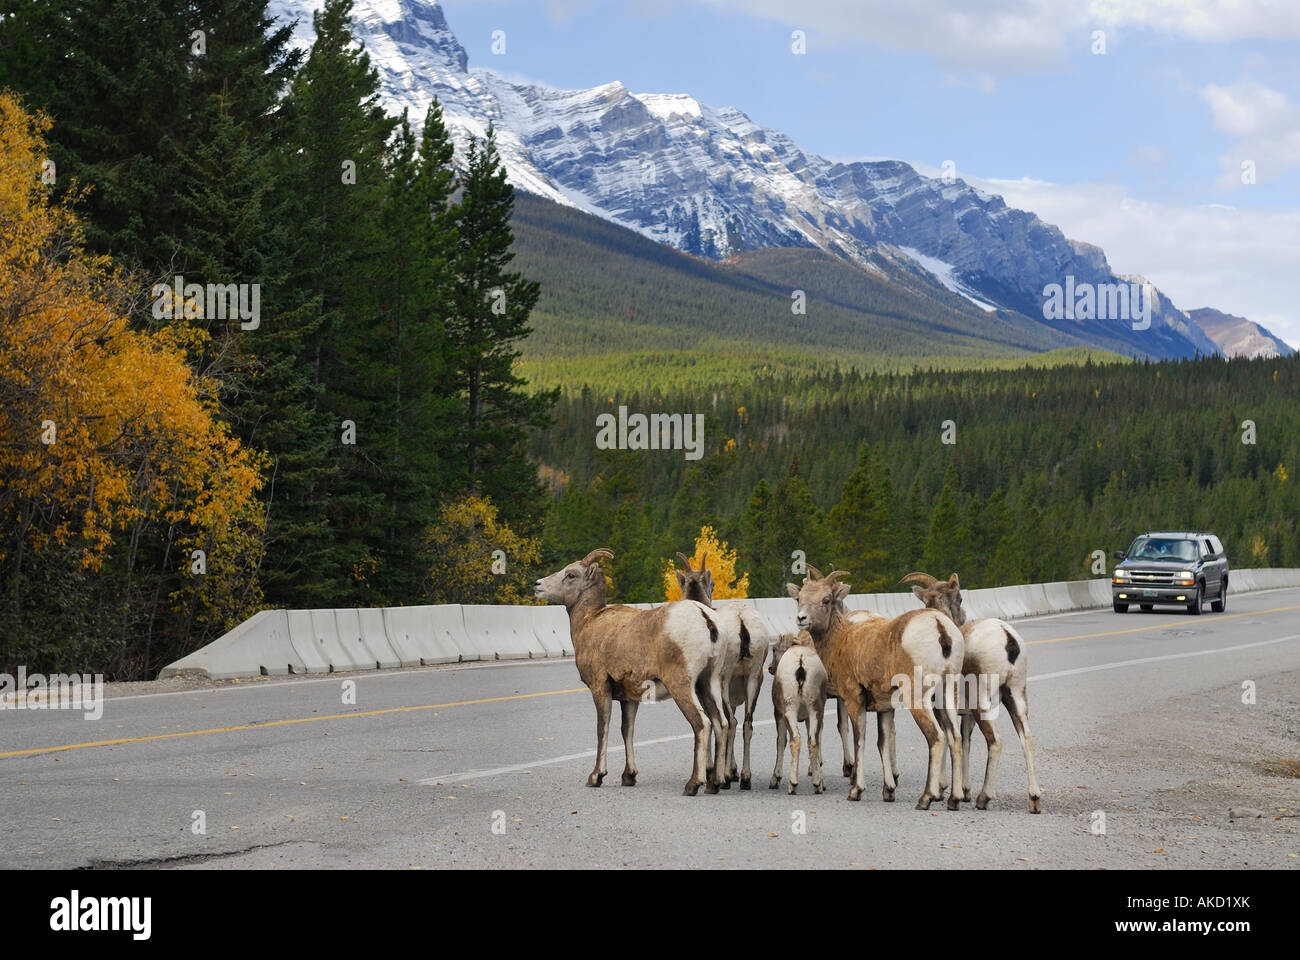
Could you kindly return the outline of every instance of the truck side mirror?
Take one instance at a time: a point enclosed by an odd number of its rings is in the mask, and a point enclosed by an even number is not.
[[[1113,554],[1114,559],[1118,561],[1122,561],[1125,559],[1126,553],[1123,551],[1116,550]]]

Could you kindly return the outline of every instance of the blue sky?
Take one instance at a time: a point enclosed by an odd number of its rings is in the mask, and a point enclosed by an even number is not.
[[[951,160],[960,175],[1061,226],[1069,236],[1102,245],[1116,270],[1147,275],[1185,309],[1209,305],[1259,321],[1300,347],[1300,315],[1289,279],[1300,258],[1300,3],[1242,0],[1194,3],[1181,0],[906,0],[668,0],[595,3],[588,0],[444,0],[444,12],[474,65],[557,87],[585,88],[618,79],[635,92],[689,93],[708,104],[738,106],[757,123],[784,131],[805,148],[832,158],[895,157],[932,173]],[[492,55],[492,31],[506,31],[506,55]],[[793,55],[791,32],[805,31],[807,54]],[[1241,162],[1253,161],[1256,183],[1241,183]],[[1105,54],[1093,53],[1096,30],[1105,31]]]

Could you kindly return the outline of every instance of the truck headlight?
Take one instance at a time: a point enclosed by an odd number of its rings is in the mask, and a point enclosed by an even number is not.
[[[1128,572],[1125,570],[1117,568],[1114,572],[1114,579],[1120,579],[1124,578],[1128,576]]]
[[[1185,570],[1180,572],[1176,575],[1180,579],[1187,580],[1193,578],[1193,572]]]

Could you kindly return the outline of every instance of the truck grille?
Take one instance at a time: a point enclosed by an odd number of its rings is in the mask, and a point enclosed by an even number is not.
[[[1128,578],[1129,582],[1135,585],[1153,586],[1162,586],[1175,585],[1175,576],[1169,572],[1141,571],[1131,571]]]

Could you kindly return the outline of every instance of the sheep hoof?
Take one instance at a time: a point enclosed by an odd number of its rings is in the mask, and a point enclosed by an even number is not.
[[[820,794],[824,792],[825,788],[824,782],[819,783],[814,783],[814,794]]]
[[[947,810],[956,810],[960,809],[960,800],[954,793],[948,797],[947,804]]]
[[[686,796],[692,797],[697,795],[700,784],[698,781],[690,780],[692,781],[688,781],[684,789],[683,795]]]
[[[887,787],[884,787],[882,791],[882,798],[883,802],[895,802],[895,790]]]
[[[851,801],[860,801],[863,790],[856,785],[851,788],[847,798]]]
[[[587,780],[587,787],[599,788],[602,785],[604,774],[599,774],[592,773]]]
[[[976,798],[975,804],[977,809],[981,810],[985,810],[988,808],[989,800],[991,799],[989,795],[982,793]]]
[[[739,789],[745,791],[751,790],[752,785],[752,781],[750,777],[743,777],[740,781]]]
[[[769,788],[774,790],[778,788],[780,784],[780,778],[774,775],[770,780],[769,784]]]
[[[721,790],[729,790],[732,782],[730,778],[724,778],[718,782],[718,785]]]
[[[793,795],[797,794],[797,782],[791,780],[788,785],[787,792],[789,795]]]
[[[630,773],[625,771],[622,775],[622,779],[621,781],[623,786],[635,786],[637,779],[637,772],[632,772]]]
[[[1041,798],[1031,796],[1029,800],[1029,811],[1034,814],[1038,814],[1041,813]]]
[[[961,799],[964,802],[970,802],[972,798],[969,790],[965,790]]]
[[[842,767],[842,775],[846,778],[850,779],[853,777],[854,767],[852,764],[844,764]]]
[[[915,809],[924,811],[928,809],[932,799],[928,794],[924,794],[918,801]]]
[[[716,794],[720,792],[720,788],[717,782],[712,780],[707,783],[706,788],[706,794]]]

